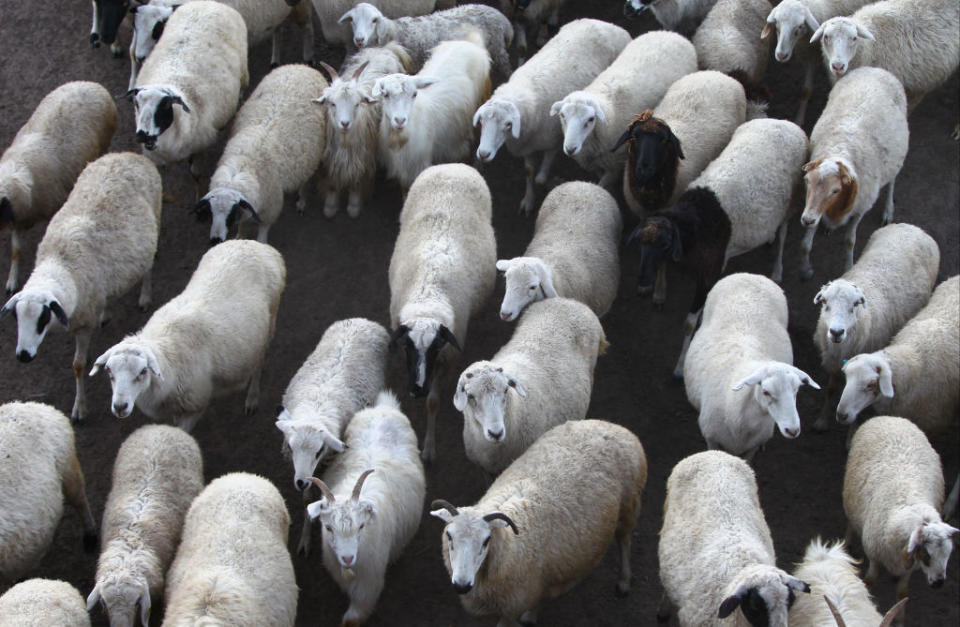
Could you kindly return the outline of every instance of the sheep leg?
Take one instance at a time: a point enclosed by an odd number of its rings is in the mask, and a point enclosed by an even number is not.
[[[263,357],[262,355],[251,377],[248,387],[247,395],[245,403],[245,415],[250,416],[256,413],[259,404],[260,388],[260,382],[263,365]]]
[[[652,297],[652,304],[659,309],[662,309],[666,299],[666,287],[667,283],[666,274],[666,262],[664,261],[658,266]]]
[[[801,242],[801,251],[802,255],[801,260],[800,278],[803,280],[808,280],[812,277],[814,272],[810,260],[810,254],[812,247],[812,243],[818,226],[814,225],[807,228],[805,233]]]
[[[524,197],[521,199],[520,208],[520,213],[528,216],[532,214],[534,210],[536,195],[533,176],[534,168],[534,159],[533,155],[524,156],[525,176],[525,182],[526,184]]]
[[[782,284],[783,262],[783,254],[788,225],[788,220],[785,218],[778,230],[778,250],[774,265],[770,277],[771,280],[778,284]]]
[[[514,30],[516,38],[516,46],[518,57],[518,67],[525,62],[528,51],[527,37],[525,25],[520,21],[514,22]]]
[[[960,141],[960,122],[958,122],[951,133],[951,138],[956,141]]]
[[[130,65],[131,69],[130,78],[128,84],[128,89],[134,89],[139,69],[136,59],[135,48],[135,40],[132,36],[129,51]]]
[[[844,241],[845,247],[845,253],[844,272],[848,271],[852,266],[854,262],[854,250],[856,242],[856,233],[859,223],[864,215],[861,214],[852,218],[846,232]]]
[[[18,290],[19,263],[22,247],[21,231],[16,228],[11,228],[11,260],[10,269],[6,286],[6,295],[11,295]]]
[[[422,460],[427,463],[432,463],[436,458],[435,443],[436,417],[439,407],[438,377],[434,377],[434,381],[430,388],[426,401],[426,412],[427,416],[426,429],[421,455]]]
[[[617,178],[620,173],[620,170],[605,170],[601,176],[598,185],[602,187],[613,194],[616,192],[616,186]]]
[[[559,151],[557,150],[550,151],[544,151],[540,167],[534,180],[537,185],[544,185],[547,183],[552,165]]]
[[[819,432],[826,432],[829,428],[829,417],[831,413],[831,407],[835,411],[837,401],[836,396],[838,385],[838,377],[836,373],[831,373],[825,391],[825,398],[820,412],[816,420],[812,426],[813,430]]]
[[[146,312],[152,300],[152,266],[144,275],[141,280],[141,289],[138,301],[138,307],[142,312]]]
[[[855,534],[854,530],[851,524],[848,522],[846,526],[845,535],[845,544],[849,553],[852,549],[851,550]]]
[[[90,329],[74,330],[75,342],[75,352],[72,366],[75,378],[76,386],[76,392],[75,401],[71,413],[71,423],[76,424],[84,420],[86,416],[86,405],[84,375],[91,336]]]
[[[340,194],[338,189],[334,189],[331,187],[326,194],[323,212],[326,218],[333,218],[339,210],[339,200]]]
[[[91,0],[93,8],[93,16],[91,30],[89,37],[89,41],[91,48],[99,48],[100,44],[99,24],[100,20],[99,10],[95,0]]]
[[[314,27],[312,22],[311,5],[308,5],[306,10],[307,12],[306,20],[302,27],[303,31],[302,48],[302,55],[304,63],[314,67]]]
[[[312,526],[312,520],[304,507],[304,520],[298,547],[298,553],[306,557],[310,555]]]
[[[84,534],[83,538],[84,550],[89,553],[97,551],[98,546],[97,527],[86,496],[84,476],[78,459],[75,453],[70,457],[64,474],[62,488],[65,501],[78,511],[83,519]]]
[[[881,221],[881,226],[887,225],[893,222],[894,208],[894,192],[895,178],[888,183],[884,210]]]
[[[181,415],[177,420],[177,426],[184,431],[188,433],[191,433],[202,413],[203,412],[197,412]]]
[[[307,202],[306,202],[309,192],[309,179],[300,186],[298,193],[298,198],[296,202],[296,208],[298,215],[304,215]]]
[[[347,207],[347,213],[350,218],[355,218],[359,217],[363,204],[363,193],[361,187],[359,186],[349,189],[349,197]]]
[[[621,524],[617,530],[616,535],[618,546],[620,550],[620,571],[618,580],[616,586],[616,595],[622,597],[629,595],[632,574],[631,569],[630,560],[631,538],[632,526]]]
[[[665,591],[664,591],[661,597],[661,600],[657,612],[656,618],[658,623],[665,623],[669,621],[673,613],[673,605]]]
[[[902,575],[898,580],[896,588],[896,595],[897,603],[906,598],[907,598],[909,581],[912,570]],[[901,610],[892,624],[902,627],[905,623],[905,617],[906,611],[904,606]]]
[[[805,68],[804,81],[801,90],[800,104],[794,121],[797,125],[802,127],[805,119],[805,114],[810,97],[812,93],[815,69],[817,64],[816,60],[812,61],[808,61]]]
[[[857,423],[855,422],[850,424],[848,428],[846,437],[845,442],[845,451],[849,451],[851,446],[852,438],[855,432],[857,427]]]
[[[702,313],[702,307],[695,311],[688,313],[684,323],[684,336],[681,351],[673,371],[674,379],[683,380],[683,374],[685,358],[687,352],[695,330],[699,321],[700,314]]]
[[[383,588],[383,578],[379,578],[379,585],[374,581],[368,581],[368,585],[360,585],[352,586],[349,592],[350,604],[341,620],[341,627],[358,627],[366,621],[372,613]]]
[[[271,57],[270,68],[273,69],[280,65],[280,26],[274,28],[271,34]]]
[[[879,568],[876,560],[868,558],[869,565],[867,572],[864,577],[864,583],[869,589],[873,588],[879,576]]]
[[[195,187],[195,195],[194,204],[198,203],[201,197],[201,188],[200,181],[201,175],[200,171],[199,160],[195,155],[191,155],[188,159],[189,171],[193,179]]]
[[[960,497],[960,473],[958,476],[944,504],[942,512],[942,517],[945,521],[951,518],[957,506],[958,500]]]

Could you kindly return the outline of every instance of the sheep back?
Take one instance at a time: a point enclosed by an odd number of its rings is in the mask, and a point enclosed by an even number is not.
[[[267,39],[291,14],[293,10],[287,0],[216,0],[236,10],[242,17],[246,26],[249,45],[251,47]]]
[[[767,17],[773,9],[769,0],[717,0],[693,36],[692,41],[696,49],[698,65],[701,69],[717,70],[726,73],[739,70],[745,73],[750,81],[757,82],[764,78],[770,53],[770,39],[761,39],[758,35],[764,27]]]
[[[37,578],[18,583],[0,597],[0,620],[4,627],[36,627],[44,625],[63,627],[90,627],[91,623],[82,597],[76,588],[64,581]]]

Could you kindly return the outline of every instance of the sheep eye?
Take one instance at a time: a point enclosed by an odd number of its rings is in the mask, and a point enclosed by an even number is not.
[[[763,392],[764,396],[769,397],[771,397],[771,395],[768,391],[764,390]]]
[[[532,285],[527,288],[531,291],[532,291],[536,290],[537,286],[536,285]]]
[[[588,118],[587,123],[592,123],[595,121],[595,117],[591,116],[592,117]]]
[[[832,191],[831,189],[830,195],[836,195],[841,190],[837,189],[833,189]]]
[[[390,95],[388,92],[386,92],[383,94],[383,98],[385,99],[389,99]]]
[[[364,529],[365,525],[366,524],[360,524],[359,527],[360,530]]]
[[[475,396],[472,394],[468,394],[467,397],[469,402],[475,402]]]
[[[485,549],[488,545],[490,540],[490,536],[488,536],[483,542],[481,547]]]
[[[147,368],[143,368],[140,372],[139,376],[143,377],[144,376],[147,374]]]
[[[329,532],[332,533],[332,526],[328,525],[325,525],[325,529]]]
[[[372,21],[372,23],[376,24],[377,22],[378,24],[379,18],[373,18]]]
[[[411,96],[414,100],[417,96],[417,92],[413,92],[412,96]]]
[[[448,541],[451,545],[451,550],[452,548],[452,541],[453,543],[452,535],[448,532],[447,531],[446,534]]]
[[[829,305],[825,305],[824,310],[827,312],[829,312],[831,309]]]
[[[512,128],[512,122],[507,122],[505,127],[507,130],[511,130]]]

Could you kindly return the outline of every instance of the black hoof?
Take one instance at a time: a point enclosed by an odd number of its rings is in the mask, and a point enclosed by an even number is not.
[[[279,63],[271,62],[270,67],[271,70],[275,69],[281,65]]]
[[[90,44],[91,48],[99,48],[100,44],[100,38],[99,34],[91,33],[89,39]]]
[[[7,296],[11,296],[14,292],[14,290],[8,287],[8,288],[5,289],[5,292]]]
[[[624,598],[628,596],[630,592],[629,588],[623,590],[618,584],[615,588],[615,595],[619,598]]]
[[[111,54],[112,58],[121,58],[122,54],[122,51],[117,51],[111,50]]]
[[[72,425],[77,426],[82,425],[84,421],[80,418],[71,416],[70,421]]]
[[[95,533],[85,533],[83,537],[83,541],[84,551],[87,553],[97,553],[99,546],[98,534],[94,532]]]

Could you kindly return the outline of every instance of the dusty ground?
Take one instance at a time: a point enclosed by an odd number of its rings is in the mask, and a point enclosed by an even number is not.
[[[303,217],[296,216],[290,199],[270,241],[286,255],[288,283],[263,377],[262,407],[254,417],[244,417],[240,395],[216,401],[194,432],[204,452],[207,479],[238,470],[261,473],[281,488],[292,514],[290,547],[295,547],[301,530],[300,499],[293,487],[291,465],[280,456],[281,435],[273,425],[273,408],[294,372],[332,321],[358,315],[388,324],[387,268],[401,203],[397,186],[378,183],[375,195],[360,219],[324,219],[315,201]],[[692,294],[691,280],[671,273],[669,301],[661,312],[634,294],[637,255],[627,252],[624,256],[620,297],[602,322],[613,347],[598,363],[590,416],[624,423],[640,437],[648,454],[650,473],[632,553],[635,584],[628,599],[614,598],[616,563],[613,552],[573,591],[543,605],[542,625],[651,625],[661,592],[657,572],[656,546],[666,477],[677,460],[705,448],[682,387],[669,376],[679,347],[682,320]],[[90,4],[75,0],[49,0],[40,11],[32,3],[0,2],[0,147],[5,148],[43,95],[63,82],[78,79],[98,80],[118,95],[127,88],[128,61],[111,59],[106,49],[91,51],[87,44]],[[775,435],[756,463],[762,500],[782,568],[792,568],[812,536],[841,537],[846,526],[841,503],[844,431],[836,427],[823,435],[807,430],[794,442]],[[947,137],[958,117],[958,77],[928,96],[911,118],[911,148],[897,184],[897,220],[915,223],[933,234],[941,248],[940,280],[960,272],[958,201],[958,144]],[[418,535],[392,569],[371,625],[490,625],[494,620],[467,617],[451,587],[440,557],[440,522],[425,514]],[[67,333],[50,333],[35,361],[27,365],[14,361],[15,326],[9,319],[0,324],[0,401],[27,399],[48,402],[69,413],[74,391],[70,367],[73,345]],[[816,275],[809,283],[798,281],[799,222],[792,222],[786,252],[785,288],[791,307],[790,331],[797,365],[825,384],[811,337],[818,313],[811,301],[820,285],[841,272],[841,236],[818,235],[814,247]],[[172,168],[164,184],[183,200],[166,206],[154,281],[154,304],[161,304],[181,291],[207,245],[207,230],[186,215],[192,191],[185,169]],[[104,376],[89,381],[90,419],[75,431],[91,504],[99,519],[108,490],[112,463],[122,439],[146,420],[139,412],[121,423],[108,412],[110,388]],[[481,475],[466,460],[462,449],[461,420],[446,396],[438,423],[438,462],[428,470],[428,500],[441,497],[457,504],[470,504],[485,491]],[[484,173],[492,189],[500,258],[520,255],[532,235],[533,221],[516,215],[522,188],[522,163],[503,152]],[[315,555],[293,558],[301,591],[298,625],[335,625],[348,604]],[[35,575],[69,580],[85,595],[92,589],[96,556],[82,553],[80,517],[68,510],[52,548]],[[914,625],[957,625],[960,620],[957,556],[953,556],[945,587],[931,591],[917,574],[912,581],[908,621]],[[512,327],[497,320],[502,283],[482,314],[471,325],[462,365],[492,355],[509,337]],[[94,337],[90,354],[94,357],[148,320],[135,306],[136,294],[125,295],[115,308],[113,321]],[[775,97],[772,116],[792,117],[801,78],[799,67],[771,63],[769,78]],[[589,15],[618,22],[635,35],[653,27],[651,18],[631,23],[621,18],[621,0],[573,3],[563,20]],[[933,440],[950,483],[959,471],[957,428]],[[731,262],[730,271],[769,272],[773,250],[765,248]],[[111,149],[135,150],[131,104],[118,102],[122,122]],[[818,410],[823,395],[804,387],[798,399],[801,416],[808,425]],[[267,72],[269,49],[265,44],[251,51],[251,73],[254,84]],[[808,115],[808,132],[825,102],[827,82],[822,76]],[[291,26],[284,45],[284,61],[298,61],[298,31]],[[33,266],[33,250],[43,231],[41,226],[29,234],[22,281]],[[861,224],[858,252],[879,223],[879,209]],[[571,160],[561,157],[557,180],[584,177]],[[884,578],[876,594],[883,609],[893,603],[894,584]],[[422,405],[405,399],[404,408],[422,434]],[[338,66],[343,54],[317,42],[318,57]],[[0,267],[6,273],[10,239],[0,237]],[[222,143],[205,159],[208,173],[216,162]],[[107,624],[101,611],[94,611],[94,624]],[[394,376],[393,389],[402,390],[403,380]],[[163,609],[157,604],[153,613],[157,625]]]

